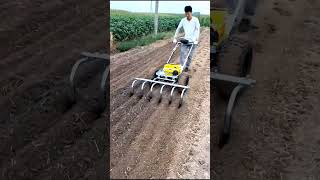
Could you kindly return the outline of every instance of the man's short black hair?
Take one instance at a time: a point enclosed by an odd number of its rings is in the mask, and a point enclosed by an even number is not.
[[[190,6],[185,6],[184,10],[186,14],[188,12],[192,12],[192,7]]]

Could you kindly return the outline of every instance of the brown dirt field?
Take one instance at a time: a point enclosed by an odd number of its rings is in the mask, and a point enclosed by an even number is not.
[[[320,127],[319,116],[320,98],[319,94],[320,86],[320,38],[319,34],[320,28],[320,2],[313,0],[300,1],[292,0],[260,0],[253,23],[259,28],[250,32],[255,46],[254,62],[251,77],[258,81],[256,86],[247,90],[240,99],[233,115],[232,133],[230,143],[220,150],[217,145],[213,146],[211,155],[214,159],[211,164],[213,179],[220,180],[249,180],[253,179],[266,180],[312,180],[320,180]],[[218,124],[222,121],[225,104],[216,96],[214,107],[215,118],[211,132],[218,132]],[[217,143],[218,133],[213,133],[212,139]]]
[[[90,106],[92,99],[85,97],[72,106],[66,99],[67,79],[73,65],[80,57],[81,51],[98,52],[105,52],[107,39],[105,25],[105,10],[106,4],[98,1],[69,0],[65,1],[45,1],[41,0],[33,1],[3,1],[0,6],[0,14],[1,18],[0,27],[0,140],[0,179],[102,179],[106,177],[105,153],[107,144],[106,137],[106,116],[98,116]],[[95,88],[100,77],[98,72],[102,71],[101,67],[89,63],[87,71],[80,70],[81,79],[89,84],[82,83],[83,95],[97,92]]]
[[[174,45],[168,40],[163,40],[155,43],[149,46],[137,48],[124,53],[115,54],[111,58],[111,90],[110,94],[111,120],[111,168],[110,173],[112,178],[178,178],[182,176],[197,178],[209,178],[209,142],[208,138],[209,134],[209,46],[209,29],[204,29],[201,34],[201,38],[199,46],[192,62],[190,74],[191,76],[189,84],[191,88],[190,92],[183,106],[178,110],[176,100],[169,106],[166,98],[159,104],[157,104],[157,99],[153,98],[150,103],[144,98],[140,99],[135,96],[129,97],[128,91],[134,77],[150,78],[155,70],[163,65],[168,57]],[[168,92],[164,92],[164,97],[169,96]],[[197,172],[189,169],[194,166],[198,168],[194,168]],[[177,55],[173,58],[177,59]],[[154,91],[159,92],[159,89]]]

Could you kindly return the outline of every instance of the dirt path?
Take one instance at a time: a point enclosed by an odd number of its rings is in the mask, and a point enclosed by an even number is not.
[[[259,28],[251,32],[255,46],[255,51],[252,77],[257,80],[257,85],[243,94],[234,113],[233,118],[231,141],[222,149],[218,149],[216,145],[213,150],[213,178],[218,180],[241,179],[277,179],[281,180],[306,179],[320,179],[319,142],[319,136],[320,128],[319,115],[320,65],[320,43],[319,35],[320,23],[319,18],[320,2],[310,0],[306,1],[297,1],[277,0],[267,1],[260,1],[254,23]],[[217,99],[216,106],[216,123],[222,121],[223,103]],[[215,123],[213,132],[219,126]],[[217,139],[216,135],[212,138]]]
[[[150,103],[145,98],[139,99],[136,96],[130,97],[126,94],[134,77],[148,77],[152,76],[153,72],[163,64],[163,58],[167,57],[172,48],[172,44],[167,40],[161,41],[146,47],[135,49],[125,53],[117,54],[111,57],[111,144],[111,178],[165,178],[169,176],[169,170],[175,169],[183,172],[183,164],[188,162],[192,163],[202,159],[198,169],[201,172],[205,172],[204,177],[208,177],[209,172],[208,161],[202,158],[209,157],[208,138],[205,143],[201,142],[208,134],[209,128],[198,129],[205,124],[209,125],[209,98],[209,29],[204,29],[201,34],[201,40],[190,72],[191,76],[190,83],[191,89],[186,102],[182,108],[178,109],[176,100],[169,107],[167,97],[158,105],[154,97]],[[199,145],[202,151],[195,153],[196,160],[185,160],[186,157],[191,157],[194,155],[188,155],[189,151]],[[193,176],[194,172],[185,172],[182,174]],[[171,176],[178,177],[178,174],[171,174]],[[189,138],[183,137],[185,134]],[[197,143],[192,144],[193,140]],[[177,59],[177,55],[173,58]]]

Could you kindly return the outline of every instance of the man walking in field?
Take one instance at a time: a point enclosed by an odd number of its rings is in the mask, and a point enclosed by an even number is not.
[[[194,45],[191,51],[186,64],[186,69],[184,70],[188,71],[191,60],[194,53],[197,47],[198,42],[200,33],[200,24],[198,18],[192,16],[192,7],[187,5],[184,9],[186,17],[181,20],[175,33],[173,43],[177,43],[177,36],[181,29],[182,27],[183,29],[185,34],[184,39],[186,39],[189,41],[194,43]],[[191,47],[191,45],[183,44],[181,46],[180,58],[180,62],[181,66],[183,65],[187,55]]]

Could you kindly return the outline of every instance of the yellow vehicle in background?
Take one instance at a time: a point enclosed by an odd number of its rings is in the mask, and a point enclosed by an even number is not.
[[[254,15],[254,9],[256,5],[256,0],[211,0],[211,53],[210,57],[211,63],[211,77],[213,80],[214,93],[216,93],[223,99],[228,101],[225,113],[224,122],[220,137],[219,143],[221,147],[227,143],[230,135],[231,119],[232,112],[234,108],[235,102],[240,92],[246,88],[255,84],[255,80],[248,78],[250,72],[253,54],[253,52],[248,33],[239,30],[239,27],[243,27],[246,23],[250,22],[250,18]]]
[[[254,9],[256,5],[256,0],[212,0],[211,3],[211,11],[210,15],[211,21],[212,23],[219,35],[219,43],[220,43],[224,40],[229,37],[230,33],[231,34],[235,27],[238,27],[242,20],[251,18],[249,17],[254,15]]]

